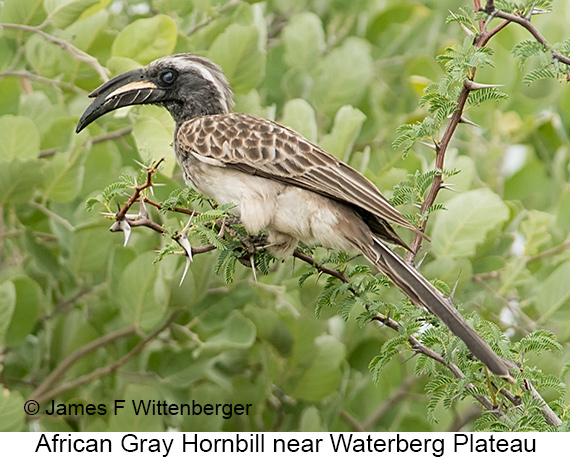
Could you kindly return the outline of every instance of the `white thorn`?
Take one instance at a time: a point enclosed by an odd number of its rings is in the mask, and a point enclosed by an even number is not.
[[[252,254],[250,257],[250,262],[253,274],[254,280],[257,284],[258,281],[255,266],[254,260],[254,256]]]
[[[126,218],[124,219],[118,220],[113,223],[109,230],[112,232],[115,232],[120,231],[124,233],[124,246],[126,247],[130,238],[130,237],[132,230],[130,225],[127,219]]]
[[[458,193],[460,193],[460,192],[452,187],[452,185],[446,184],[442,184],[440,187],[440,189],[443,189]]]
[[[122,220],[120,223],[122,230],[124,234],[124,247],[126,247],[129,241],[132,231],[131,227],[127,220]]]
[[[487,84],[477,83],[469,79],[465,79],[464,82],[464,87],[469,90],[473,91],[491,88],[497,88],[502,87],[505,85],[497,84]]]
[[[189,267],[191,263],[191,253],[190,256],[187,256],[186,259],[185,267],[179,285],[180,286],[182,285],[189,269]]]
[[[145,199],[141,197],[139,204],[139,210],[138,217],[142,219],[148,219],[149,214],[145,203],[144,200]]]
[[[193,260],[192,255],[192,248],[187,236],[185,232],[178,237],[177,242],[184,250],[189,260],[191,261]]]
[[[420,145],[421,144],[433,150],[437,150],[436,146],[437,145],[426,142],[420,141]]]
[[[465,124],[474,126],[480,128],[482,128],[479,125],[469,120],[462,116],[460,118],[460,122]]]

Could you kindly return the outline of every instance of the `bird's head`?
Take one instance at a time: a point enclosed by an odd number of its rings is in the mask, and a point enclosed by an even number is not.
[[[121,74],[106,82],[88,95],[95,99],[82,115],[75,132],[79,132],[96,119],[109,112],[125,106],[140,104],[153,104],[165,107],[171,113],[178,125],[191,118],[207,115],[226,113],[230,111],[232,104],[232,93],[228,82],[220,67],[208,59],[190,54],[178,54],[157,59],[144,67]]]

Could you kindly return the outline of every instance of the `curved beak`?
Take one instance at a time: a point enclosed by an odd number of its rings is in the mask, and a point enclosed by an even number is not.
[[[109,112],[125,106],[157,102],[164,94],[164,90],[160,88],[146,77],[143,69],[137,69],[121,74],[106,82],[89,94],[89,97],[95,99],[84,112],[79,121],[76,128],[76,133],[78,133],[95,120],[101,116]]]

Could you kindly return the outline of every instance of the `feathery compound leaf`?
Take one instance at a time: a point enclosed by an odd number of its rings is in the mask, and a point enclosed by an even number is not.
[[[369,365],[369,369],[373,374],[373,381],[378,384],[379,376],[385,366],[394,358],[402,352],[402,347],[400,346],[407,344],[407,338],[402,335],[393,338],[385,342],[380,350],[380,354],[373,358]]]
[[[120,182],[116,182],[109,185],[105,187],[101,195],[103,201],[107,206],[116,196],[125,196],[125,189],[130,186],[127,182],[122,181]]]
[[[522,68],[527,60],[532,57],[536,56],[543,55],[546,50],[542,44],[537,41],[532,39],[527,39],[529,40],[524,40],[515,45],[511,52],[516,57],[520,59],[520,67]]]
[[[540,329],[525,336],[513,346],[513,351],[519,355],[529,352],[534,352],[539,353],[542,351],[553,351],[562,352],[562,346],[558,342],[555,335],[551,332],[544,329]]]
[[[158,252],[156,258],[152,261],[153,265],[156,265],[166,257],[166,256],[175,254],[178,255],[182,254],[183,252],[178,244],[173,242],[165,246]]]
[[[468,103],[470,105],[477,106],[487,101],[492,100],[498,101],[508,99],[508,95],[494,87],[469,92]]]
[[[529,72],[523,77],[523,83],[530,85],[532,83],[542,79],[552,79],[556,77],[554,71],[550,68],[542,68],[540,69],[536,69]]]
[[[450,10],[450,15],[446,19],[446,24],[457,22],[465,26],[466,28],[474,33],[478,33],[478,28],[475,23],[469,12],[463,8],[459,8],[459,12],[451,12]]]

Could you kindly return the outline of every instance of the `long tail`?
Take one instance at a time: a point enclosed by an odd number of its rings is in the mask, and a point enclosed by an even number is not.
[[[373,237],[375,242],[357,246],[364,256],[374,264],[416,305],[423,306],[436,316],[458,337],[465,343],[472,353],[494,373],[512,382],[513,379],[506,364],[476,332],[456,309],[451,301],[442,294],[414,268],[410,266],[401,258],[379,240]]]

